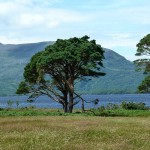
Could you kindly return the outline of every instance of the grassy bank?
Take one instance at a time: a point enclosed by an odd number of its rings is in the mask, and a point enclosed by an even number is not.
[[[131,149],[142,150],[149,150],[150,144],[149,139],[150,141],[150,117],[110,117],[78,116],[23,116],[25,117],[17,116],[13,116],[11,117],[0,117],[0,149],[3,150],[9,149],[10,150],[56,150],[92,150],[90,149],[97,150],[127,150]]]
[[[2,109],[0,112],[0,116],[108,116],[106,117],[110,116],[114,117],[118,116],[131,117],[150,117],[150,110],[133,110],[119,109],[109,110],[93,109],[92,111],[88,111],[85,113],[81,113],[81,110],[79,109],[74,109],[74,112],[72,114],[68,113],[63,113],[63,110],[61,109],[45,109],[27,108],[21,108],[19,109]]]

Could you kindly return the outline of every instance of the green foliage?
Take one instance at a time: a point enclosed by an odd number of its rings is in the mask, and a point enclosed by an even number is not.
[[[107,106],[102,106],[98,108],[99,111],[110,110],[112,110],[125,109],[130,110],[146,110],[150,109],[147,105],[146,107],[146,104],[142,102],[137,103],[133,102],[128,102],[124,101],[120,104],[118,104],[108,103]]]
[[[139,103],[129,102],[123,101],[121,105],[121,106],[123,109],[136,110],[145,110],[149,109],[146,105],[146,104],[141,102]]]
[[[135,110],[121,109],[115,109],[113,110],[104,110],[102,113],[101,111],[96,113],[98,114],[96,115],[101,116],[108,116],[106,117],[110,116],[114,117],[118,116],[125,117],[140,117],[138,116],[143,117],[149,117],[150,115],[150,111],[148,110]]]
[[[23,82],[20,82],[18,89],[17,88],[16,94],[25,94],[29,93],[29,87],[25,81],[21,81]]]
[[[138,88],[138,92],[141,93],[150,93],[150,76],[149,76],[145,77],[145,78],[139,86]]]
[[[83,80],[86,76],[91,77],[96,77],[103,76],[106,74],[100,71],[101,67],[103,66],[102,61],[104,58],[103,54],[104,52],[100,45],[96,44],[95,40],[89,41],[89,36],[85,36],[81,38],[76,38],[76,37],[64,40],[59,39],[52,45],[47,46],[44,51],[39,52],[32,56],[31,60],[26,66],[24,70],[24,80],[26,81],[21,82],[17,91],[18,94],[26,94],[31,93],[30,98],[38,97],[40,95],[46,95],[53,100],[62,104],[65,112],[72,112],[73,107],[77,102],[74,101],[78,94],[76,94],[74,88],[76,80]]]
[[[28,106],[30,107],[26,107],[15,109],[0,109],[0,116],[91,116],[91,114],[85,113],[86,114],[80,113],[76,113],[76,112],[71,114],[69,113],[63,113],[62,109],[59,110],[55,109],[37,109],[33,106]]]
[[[102,48],[105,52],[104,54],[105,58],[103,62],[104,66],[104,67],[101,71],[106,73],[107,75],[102,77],[94,78],[90,78],[92,79],[88,82],[79,80],[75,87],[78,92],[86,94],[101,94],[122,93],[136,93],[137,89],[137,88],[140,83],[144,78],[144,77],[141,72],[136,72],[135,69],[134,64],[118,54],[111,50],[106,49]],[[4,96],[15,95],[16,90],[19,84],[23,79],[22,73],[23,75],[24,68],[27,64],[32,56],[36,53],[42,50],[47,46],[53,43],[51,42],[41,42],[43,43],[24,44],[14,45],[8,44],[4,45],[0,45],[0,57],[1,55],[0,64],[0,96]]]
[[[103,112],[106,108],[104,106],[100,106],[98,109],[98,110]]]
[[[137,52],[136,54],[137,56],[141,56],[145,55],[150,56],[150,34],[147,35],[140,40],[140,41],[137,45]],[[148,74],[150,71],[150,59],[148,58],[144,59],[146,58],[141,58],[143,59],[139,59],[134,61],[138,68],[138,70],[144,70],[144,74]],[[143,93],[150,93],[150,89],[149,91],[150,85],[150,77],[148,77],[150,76],[146,77],[138,88],[138,92]]]
[[[150,114],[150,107],[146,106],[145,103],[139,102],[141,103],[128,102],[124,101],[120,104],[118,104],[108,103],[107,106],[100,106],[99,108],[93,109],[90,111],[93,112],[93,115],[100,116],[114,116],[112,117],[117,116],[149,116]]]
[[[89,36],[85,36],[81,38],[72,38],[65,40],[58,39],[54,44],[47,47],[46,48],[38,62],[38,67],[46,70],[44,70],[44,71],[49,74],[53,74],[49,71],[53,71],[57,73],[57,68],[60,72],[65,73],[66,70],[68,74],[69,75],[74,72],[76,73],[75,79],[79,78],[83,76],[97,76],[104,75],[104,73],[99,72],[102,65],[102,61],[104,57],[103,55],[103,51],[100,45],[96,45],[96,43],[93,39],[93,41],[89,41]]]
[[[141,39],[139,43],[137,45],[137,51],[136,55],[139,56],[145,55],[149,56],[150,54],[150,34],[147,35]],[[144,73],[148,73],[150,70],[150,61],[147,57],[146,59],[144,58],[140,59],[139,59],[135,61],[135,62],[139,68],[140,69],[144,69]]]
[[[0,107],[0,111],[4,110],[5,109]]]
[[[86,113],[82,113],[81,110],[74,110],[74,112],[72,114],[68,113],[63,113],[63,110],[61,109],[38,109],[34,107],[30,106],[30,107],[23,108],[11,109],[0,109],[0,116],[107,116],[107,117],[111,116],[113,117],[118,116],[131,117],[135,117],[139,116],[144,117],[149,117],[150,115],[150,110],[141,110],[133,109],[135,110],[127,109],[107,109],[106,107],[102,106],[100,108],[96,109],[90,109],[93,111],[87,111]]]
[[[30,61],[31,62],[27,64],[24,69],[24,78],[26,82],[32,84],[33,82],[33,84],[37,82],[39,75],[39,73],[37,69],[37,62],[40,57],[41,56],[43,52],[39,52],[34,55],[32,57]],[[19,87],[20,90],[22,87]],[[28,94],[28,91],[27,92]]]
[[[106,107],[106,109],[110,110],[119,109],[120,107],[118,104],[108,103]]]
[[[140,40],[140,42],[136,45],[137,47],[137,51],[136,55],[138,56],[145,55],[150,55],[150,34],[146,35],[145,37]]]

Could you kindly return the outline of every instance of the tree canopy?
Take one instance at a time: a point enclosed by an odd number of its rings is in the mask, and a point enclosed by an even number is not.
[[[139,70],[143,70],[145,75],[146,74],[149,76],[146,76],[144,80],[143,80],[141,84],[138,88],[138,92],[143,93],[150,93],[150,89],[149,91],[150,85],[150,75],[149,77],[150,69],[150,59],[148,58],[150,55],[150,34],[147,35],[140,40],[140,41],[137,45],[136,44],[137,48],[136,56],[148,56],[145,58],[138,59],[134,61],[137,66]]]
[[[150,76],[149,76],[145,77],[145,78],[139,86],[138,88],[138,92],[141,93],[150,93]]]
[[[143,37],[137,45],[136,44],[137,48],[137,51],[136,56],[147,55],[149,56],[150,54],[150,34],[146,35],[144,38]]]
[[[102,61],[104,58],[104,52],[101,46],[97,44],[95,40],[90,41],[88,36],[84,36],[80,38],[75,37],[68,39],[62,40],[64,39],[59,39],[52,45],[47,46],[44,50],[35,54],[31,59],[24,69],[24,81],[21,82],[18,88],[16,93],[19,94],[31,93],[30,98],[36,97],[42,95],[47,95],[53,100],[63,105],[64,112],[72,112],[74,105],[80,100],[76,100],[77,98],[81,98],[75,91],[75,82],[85,79],[85,77],[97,77],[106,75],[99,70],[103,67]]]
[[[135,55],[137,56],[150,56],[150,34],[147,35],[141,39],[139,43],[135,46],[137,46],[137,51]],[[145,58],[141,58],[134,61],[137,65],[140,70],[144,70],[144,73],[146,73],[150,72],[150,59],[147,57]]]

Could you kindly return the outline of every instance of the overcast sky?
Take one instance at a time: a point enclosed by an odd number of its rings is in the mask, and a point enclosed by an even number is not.
[[[81,37],[87,35],[94,39],[103,47],[109,48],[124,56],[130,60],[135,60],[136,45],[139,41],[142,38],[150,32],[150,0],[0,0],[0,42],[4,44],[13,43],[28,43],[44,41],[54,41],[60,38],[66,39],[72,37]]]

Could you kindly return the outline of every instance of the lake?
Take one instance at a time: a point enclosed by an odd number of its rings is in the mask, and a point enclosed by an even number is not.
[[[88,101],[96,99],[99,99],[99,102],[97,106],[96,107],[105,106],[109,103],[112,103],[119,104],[123,101],[125,100],[127,102],[142,102],[146,104],[146,105],[150,107],[150,94],[110,94],[108,95],[82,95],[83,98]],[[47,97],[46,96],[42,96],[38,98],[33,102],[31,103],[27,102],[27,96],[8,96],[4,97],[0,97],[0,107],[2,108],[6,108],[8,107],[8,103],[6,103],[10,100],[14,102],[12,105],[13,108],[16,108],[16,101],[19,101],[19,107],[23,107],[34,106],[38,108],[62,108],[62,105],[53,101]],[[92,103],[85,103],[85,107],[87,108],[91,108],[95,107],[94,104]],[[76,106],[75,104],[75,108],[81,108],[81,102],[79,102]]]

